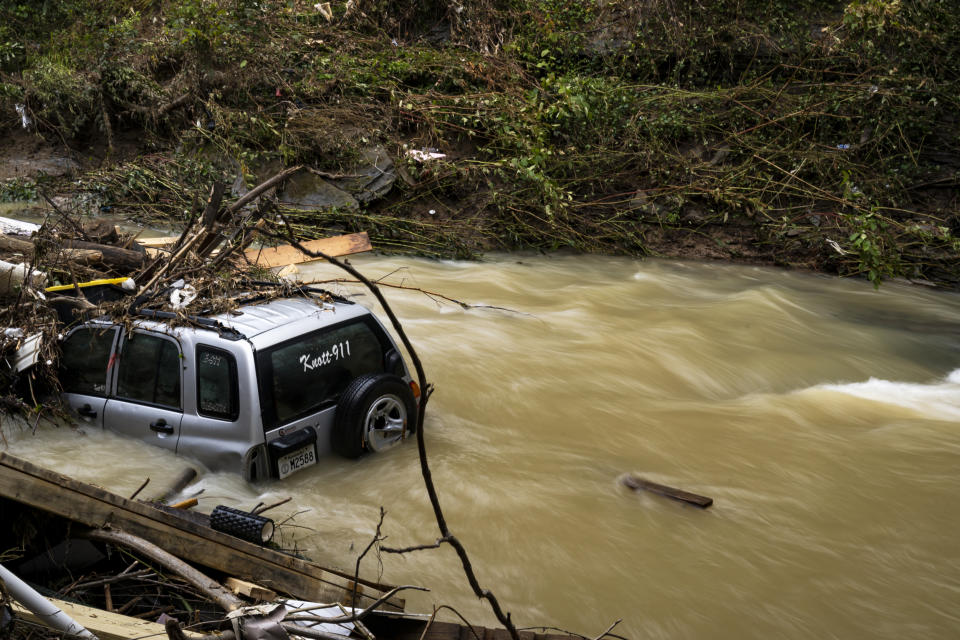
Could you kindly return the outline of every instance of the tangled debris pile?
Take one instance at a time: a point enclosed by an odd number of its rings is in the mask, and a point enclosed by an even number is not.
[[[84,319],[104,315],[120,318],[148,310],[175,315],[177,321],[192,323],[200,316],[226,312],[241,304],[289,295],[299,288],[269,272],[269,267],[298,262],[309,258],[293,248],[248,249],[256,239],[287,237],[290,231],[280,214],[274,216],[269,194],[301,167],[288,167],[229,204],[224,201],[226,186],[219,182],[212,187],[203,207],[197,197],[180,237],[149,241],[118,231],[114,225],[98,219],[85,221],[48,200],[52,209],[40,225],[0,217],[0,297],[6,302],[0,310],[3,332],[0,336],[0,412],[40,413],[36,387],[56,390],[56,341],[65,327]],[[336,256],[370,249],[366,234],[356,234],[332,250]]]
[[[373,612],[401,614],[405,602],[395,594],[410,587],[388,587],[240,539],[211,522],[211,517],[166,505],[162,497],[147,501],[125,498],[0,452],[0,507],[12,523],[0,536],[0,561],[0,635],[21,638],[51,638],[45,627],[82,638],[131,638],[167,635],[171,638],[285,638],[289,635],[313,639],[340,640],[354,632],[373,640],[363,621]],[[167,494],[177,493],[179,477]],[[260,514],[281,503],[250,512]],[[19,486],[14,494],[5,487]]]

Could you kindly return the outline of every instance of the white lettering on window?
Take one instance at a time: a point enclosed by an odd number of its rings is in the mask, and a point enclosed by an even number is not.
[[[303,365],[304,372],[311,371],[348,357],[351,356],[349,340],[336,343],[329,348],[318,354],[305,354],[300,356],[298,361]]]

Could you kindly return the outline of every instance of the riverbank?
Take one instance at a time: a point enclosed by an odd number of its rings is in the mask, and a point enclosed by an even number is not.
[[[216,179],[231,185],[234,197],[286,165],[307,167],[272,205],[305,238],[365,229],[381,250],[465,259],[490,250],[536,249],[708,259],[787,266],[880,280],[899,276],[954,288],[960,283],[959,142],[960,20],[946,3],[928,0],[903,5],[894,1],[775,4],[730,0],[702,9],[546,0],[488,0],[474,4],[361,1],[345,3],[191,0],[177,3],[73,0],[57,8],[7,8],[0,34],[1,200],[28,200],[40,191],[81,197],[90,212],[112,218],[179,222]]]

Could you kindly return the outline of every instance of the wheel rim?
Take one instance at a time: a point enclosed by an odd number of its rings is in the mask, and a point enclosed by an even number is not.
[[[400,442],[403,436],[403,431],[407,416],[406,408],[400,398],[394,395],[385,395],[378,398],[372,403],[365,416],[364,425],[365,440],[369,449],[375,452],[388,448]]]

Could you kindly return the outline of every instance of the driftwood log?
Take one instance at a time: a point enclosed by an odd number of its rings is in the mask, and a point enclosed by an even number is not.
[[[701,508],[709,508],[713,503],[713,499],[708,497],[692,493],[646,480],[636,475],[629,474],[621,477],[621,483],[628,488],[635,490],[641,489]]]
[[[187,467],[178,474],[167,488],[162,492],[149,499],[148,502],[158,502],[164,504],[168,503],[184,489],[197,478],[197,471],[192,467]]]
[[[129,274],[143,266],[148,257],[146,253],[138,251],[78,240],[64,240],[62,246],[73,249],[92,250],[99,251],[102,255],[101,262],[112,269]]]
[[[27,258],[33,258],[35,253],[35,246],[33,242],[21,237],[6,235],[0,235],[0,250],[12,253],[17,253],[22,255]],[[103,252],[96,249],[61,249],[60,254],[64,259],[82,264],[97,264],[103,262]]]

